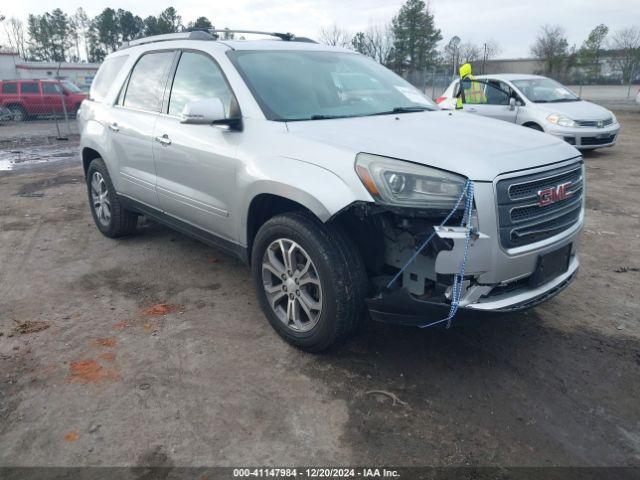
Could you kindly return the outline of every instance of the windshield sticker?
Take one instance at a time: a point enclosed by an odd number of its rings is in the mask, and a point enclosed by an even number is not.
[[[402,86],[394,85],[394,88],[402,94],[409,100],[415,103],[418,103],[424,105],[430,105],[429,101],[419,93],[419,92],[412,88]]]

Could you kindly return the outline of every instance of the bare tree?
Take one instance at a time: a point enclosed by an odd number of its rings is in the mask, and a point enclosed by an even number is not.
[[[341,29],[341,28],[334,24],[330,27],[326,28],[322,27],[319,33],[319,38],[320,42],[327,45],[334,46],[349,48],[351,45],[351,37],[347,30]]]
[[[362,32],[356,33],[351,41],[352,48],[360,53],[368,56],[374,59],[384,65],[388,65],[391,60],[391,56],[393,48],[393,34],[391,26],[389,23],[378,25],[372,25]]]
[[[23,22],[19,19],[15,17],[11,17],[4,25],[5,30],[10,47],[16,51],[20,57],[24,58],[26,55],[26,34],[24,28]]]
[[[637,27],[629,27],[618,30],[614,33],[610,42],[610,47],[613,51],[613,62],[619,68],[622,73],[623,83],[629,83],[633,80],[636,73],[640,71],[640,29]]]
[[[468,41],[460,44],[459,49],[459,60],[460,64],[468,63],[472,63],[476,62],[482,58],[482,51],[479,47]]]
[[[538,58],[544,61],[545,65],[545,73],[552,75],[559,75],[564,66],[566,60],[569,54],[568,47],[568,42],[565,36],[564,28],[557,26],[546,25],[541,27],[541,31],[535,42],[531,47],[531,52]]]
[[[501,54],[502,50],[501,46],[494,40],[490,39],[485,42],[483,46],[484,54],[483,56],[485,60],[490,60],[495,58]]]

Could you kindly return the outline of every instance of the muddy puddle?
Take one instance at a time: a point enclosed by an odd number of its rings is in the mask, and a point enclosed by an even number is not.
[[[0,150],[0,171],[7,171],[23,169],[46,163],[54,163],[75,160],[78,156],[78,143],[66,143],[64,144],[45,145],[24,147],[12,148]]]

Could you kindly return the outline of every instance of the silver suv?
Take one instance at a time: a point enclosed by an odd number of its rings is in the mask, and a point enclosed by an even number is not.
[[[374,320],[421,326],[480,311],[510,312],[532,307],[567,287],[579,269],[575,246],[584,216],[584,166],[578,150],[560,139],[504,122],[441,110],[418,90],[373,60],[345,49],[324,46],[283,33],[273,40],[223,41],[204,31],[140,39],[106,58],[79,113],[82,157],[92,214],[99,230],[109,238],[132,234],[142,214],[235,255],[250,264],[261,307],[275,330],[290,343],[310,351],[322,350],[354,333],[366,309]]]

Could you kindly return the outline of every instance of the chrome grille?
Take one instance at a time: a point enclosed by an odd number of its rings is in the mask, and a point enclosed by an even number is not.
[[[609,118],[602,120],[595,121],[587,120],[577,120],[575,121],[578,126],[583,127],[599,127],[599,123],[601,123],[601,126],[604,127],[611,125],[613,123],[613,119],[614,118],[610,117]]]
[[[583,182],[582,161],[571,165],[534,174],[500,180],[496,185],[499,217],[500,242],[504,248],[513,248],[523,246],[551,237],[571,227],[579,220],[582,208],[583,188]],[[553,202],[543,206],[539,205],[539,192],[549,188],[553,189],[570,182],[566,189],[567,197]]]

